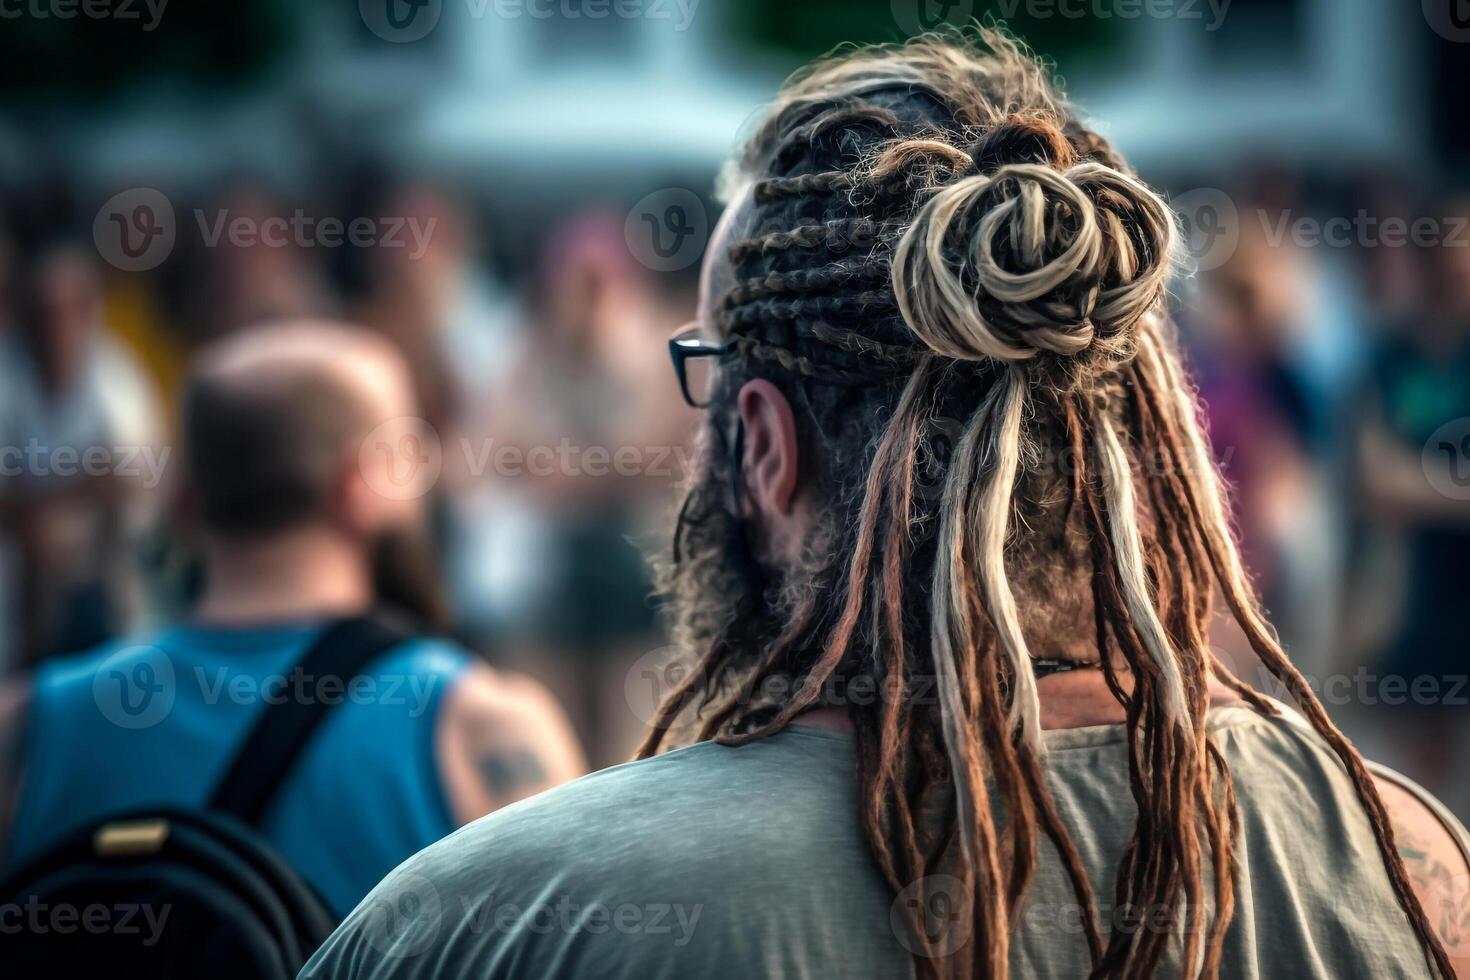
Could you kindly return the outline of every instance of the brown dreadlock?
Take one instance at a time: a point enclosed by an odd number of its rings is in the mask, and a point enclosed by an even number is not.
[[[720,303],[721,325],[738,355],[720,375],[705,437],[711,449],[729,441],[736,391],[751,377],[769,377],[800,408],[801,440],[827,512],[798,567],[773,571],[755,559],[735,513],[729,452],[708,452],[683,511],[681,557],[667,573],[679,609],[678,640],[701,659],[662,706],[640,755],[656,753],[673,725],[689,724],[693,738],[738,743],[770,735],[822,700],[832,679],[866,678],[884,696],[848,707],[856,735],[862,825],[877,864],[895,891],[918,888],[914,927],[919,977],[1007,977],[1010,943],[1044,835],[1059,857],[1083,909],[1094,977],[1149,977],[1172,954],[1188,976],[1217,977],[1234,903],[1233,859],[1240,830],[1230,772],[1204,724],[1213,678],[1265,713],[1275,709],[1215,660],[1205,636],[1217,588],[1259,655],[1345,765],[1369,816],[1397,896],[1438,976],[1454,976],[1398,858],[1386,812],[1360,757],[1331,722],[1266,625],[1239,560],[1191,390],[1185,384],[1163,309],[1177,249],[1173,214],[1101,138],[1078,122],[1031,55],[999,31],[842,52],[795,77],[746,149],[738,169],[752,183],[746,234],[728,253],[738,281]],[[1087,649],[1126,713],[1129,775],[1138,822],[1117,870],[1114,898],[1121,906],[1168,909],[1180,931],[1103,931],[1091,882],[1047,788],[1033,656],[1076,660]],[[959,878],[972,939],[957,951],[937,950],[921,921],[929,875]],[[937,699],[912,696],[923,678],[936,680]]]

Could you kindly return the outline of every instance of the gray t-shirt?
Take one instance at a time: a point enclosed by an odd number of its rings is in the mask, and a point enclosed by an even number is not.
[[[639,980],[738,977],[910,977],[914,975],[905,904],[913,895],[893,895],[870,858],[858,823],[852,738],[844,734],[800,726],[739,749],[705,743],[596,773],[480,819],[403,863],[362,902],[305,968],[301,977],[368,980],[587,977]],[[1428,972],[1406,917],[1397,906],[1365,815],[1339,762],[1315,733],[1242,707],[1213,711],[1209,725],[1234,775],[1242,823],[1238,854],[1242,873],[1221,975],[1233,978],[1419,978]],[[1096,888],[1105,926],[1139,927],[1111,907],[1113,873],[1135,820],[1121,726],[1047,732],[1050,784]],[[1062,867],[1045,841],[1013,951],[1013,976],[1080,978],[1089,972],[1082,917]],[[944,879],[931,879],[924,907],[938,917],[946,914]],[[1166,927],[1145,911],[1142,928]],[[943,943],[964,934],[934,930]]]

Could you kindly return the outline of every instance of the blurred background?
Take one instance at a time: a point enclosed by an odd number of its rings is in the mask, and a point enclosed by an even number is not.
[[[1073,98],[1182,213],[1196,270],[1176,287],[1177,318],[1236,506],[1249,563],[1289,651],[1366,753],[1410,773],[1470,819],[1470,788],[1456,759],[1470,717],[1463,612],[1470,604],[1470,202],[1463,176],[1470,152],[1470,5],[1461,0],[522,0],[241,0],[223,5],[134,0],[0,0],[0,677],[186,610],[196,578],[175,495],[174,414],[182,371],[199,344],[267,318],[300,313],[349,318],[388,335],[406,351],[419,380],[444,583],[457,630],[492,662],[533,672],[561,695],[596,765],[625,759],[652,704],[643,682],[664,644],[641,551],[669,524],[695,418],[678,397],[663,340],[692,316],[699,260],[719,207],[712,193],[720,166],[787,73],[841,41],[892,41],[948,21],[998,17],[1058,65]],[[1258,683],[1238,637],[1223,632],[1215,641]]]

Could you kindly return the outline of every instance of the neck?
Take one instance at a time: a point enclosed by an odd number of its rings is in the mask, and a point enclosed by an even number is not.
[[[210,539],[205,546],[206,587],[193,617],[202,624],[242,626],[356,614],[368,609],[373,599],[371,564],[363,549],[323,529],[310,528],[283,533],[264,540]]]

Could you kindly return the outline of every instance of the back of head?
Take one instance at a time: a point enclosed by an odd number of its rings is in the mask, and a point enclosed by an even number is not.
[[[841,52],[793,77],[733,168],[729,252],[711,256],[708,281],[734,284],[713,302],[710,324],[732,347],[715,381],[701,463],[686,500],[666,587],[674,596],[678,642],[702,661],[665,703],[643,752],[655,752],[668,728],[695,713],[696,735],[738,742],[768,735],[858,677],[885,695],[846,706],[857,734],[863,825],[879,867],[896,891],[943,873],[965,881],[974,941],[947,956],[915,957],[919,976],[1006,976],[1009,933],[1035,865],[1039,833],[1056,846],[1084,909],[1095,909],[1092,887],[1046,790],[1034,656],[1099,664],[1128,713],[1138,826],[1117,880],[1118,901],[1179,913],[1183,960],[1216,975],[1233,902],[1231,780],[1204,726],[1209,680],[1230,684],[1262,710],[1271,709],[1218,664],[1205,638],[1212,594],[1222,594],[1260,655],[1339,753],[1373,818],[1387,868],[1430,956],[1445,962],[1410,891],[1371,778],[1277,645],[1243,574],[1194,399],[1178,362],[1163,303],[1178,251],[1173,212],[1067,104],[1038,63],[1006,34],[981,31]],[[730,442],[739,425],[736,394],[754,378],[776,384],[796,411],[803,474],[822,514],[793,562],[765,553],[739,499]],[[1092,919],[1087,931],[1098,975],[1150,976],[1177,938],[1165,932],[1104,934]]]
[[[379,420],[372,399],[336,359],[368,343],[360,332],[340,326],[294,324],[243,331],[205,351],[191,374],[184,397],[182,427],[189,482],[207,530],[225,538],[262,538],[290,530],[321,517],[327,497],[344,464],[355,457],[358,443]]]
[[[188,484],[211,547],[206,582],[227,563],[236,579],[277,591],[270,604],[310,602],[259,563],[266,559],[327,587],[312,571],[333,566],[352,580],[367,578],[371,601],[399,608],[434,629],[447,623],[447,605],[429,537],[424,504],[438,472],[432,433],[421,417],[409,368],[396,347],[383,336],[354,326],[313,321],[289,321],[242,330],[205,350],[197,360],[185,392],[182,424]]]

